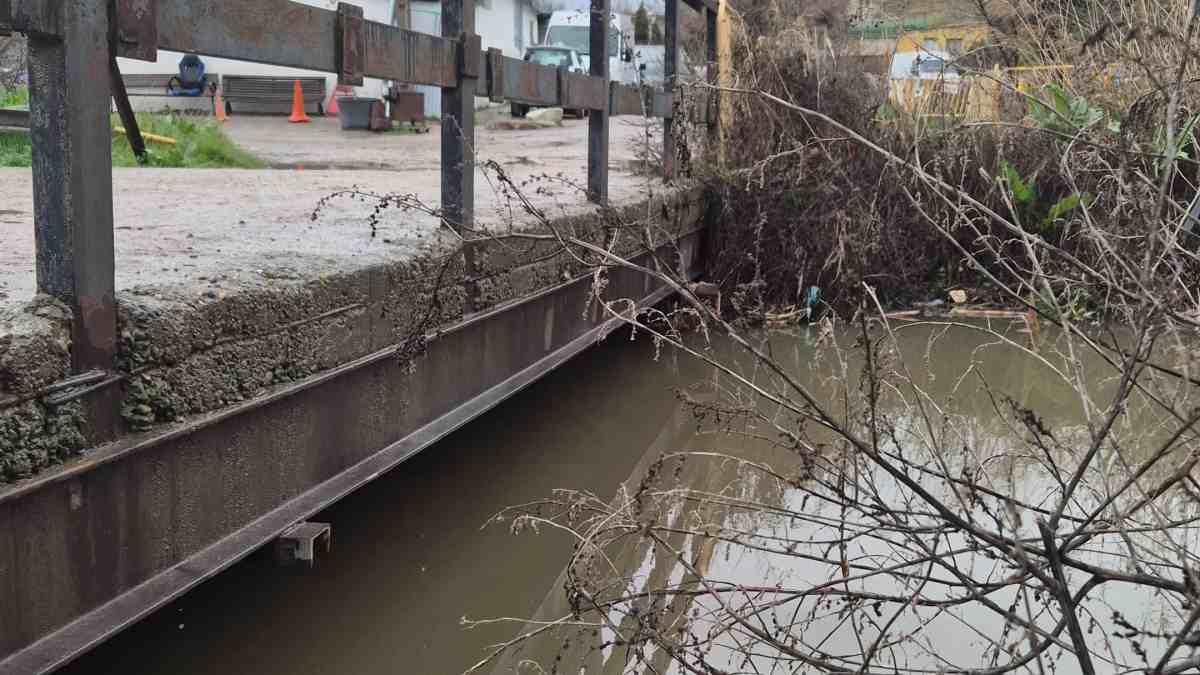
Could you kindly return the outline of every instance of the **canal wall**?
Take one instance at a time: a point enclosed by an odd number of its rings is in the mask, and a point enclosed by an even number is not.
[[[18,310],[0,350],[0,379],[7,406],[0,410],[0,460],[8,483],[0,487],[0,642],[0,673],[44,672],[62,664],[268,541],[285,528],[328,505],[517,391],[600,338],[613,324],[588,298],[593,288],[591,270],[552,241],[501,236],[334,274],[319,274],[197,298],[193,288],[144,287],[118,294],[119,379],[55,390],[69,372],[69,309],[40,298]],[[689,276],[699,274],[707,202],[699,190],[682,190],[632,205],[562,218],[554,227],[597,243],[610,242],[617,223],[633,229],[618,236],[615,253],[648,263],[651,249]],[[97,445],[75,400],[48,402],[91,387],[90,395],[120,396],[124,433],[114,442]],[[655,303],[667,291],[633,270],[610,268],[604,295]]]

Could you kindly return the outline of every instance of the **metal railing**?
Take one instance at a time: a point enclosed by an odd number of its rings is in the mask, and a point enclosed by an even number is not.
[[[483,51],[475,27],[474,0],[442,0],[442,34],[449,37],[433,36],[364,19],[362,7],[345,3],[331,10],[283,0],[0,0],[0,33],[16,31],[28,36],[28,47],[37,287],[72,307],[72,372],[113,372],[117,350],[110,125],[111,93],[121,84],[115,57],[154,61],[160,49],[336,73],[340,84],[359,85],[368,77],[441,87],[441,200],[444,219],[453,226],[471,228],[474,218],[475,97],[589,110],[588,199],[602,204],[608,197],[609,116],[650,114],[664,119],[663,174],[669,179],[675,172],[673,87],[677,70],[680,1],[706,14],[707,79],[716,82],[716,0],[665,0],[665,85],[659,89],[633,87],[611,81],[607,54],[612,0],[591,0],[591,66],[586,75],[503,56],[498,49]],[[119,396],[108,390],[90,399],[87,413],[92,439],[115,436],[119,419]]]

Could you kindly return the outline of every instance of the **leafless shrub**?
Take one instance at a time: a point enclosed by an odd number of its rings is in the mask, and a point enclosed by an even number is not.
[[[802,334],[750,334],[703,304],[668,267],[649,268],[542,223],[546,232],[598,270],[623,265],[654,276],[680,293],[711,339],[685,339],[651,310],[635,311],[628,299],[596,296],[607,314],[712,367],[712,378],[679,394],[710,447],[666,453],[610,498],[566,490],[498,515],[516,531],[552,528],[570,533],[574,551],[561,577],[561,605],[519,622],[516,636],[485,657],[471,672],[724,673],[843,672],[872,673],[1182,673],[1200,670],[1200,540],[1200,436],[1194,356],[1200,304],[1190,208],[1195,202],[1190,76],[1197,21],[1181,7],[1144,4],[1097,8],[1075,1],[1035,29],[1013,15],[1014,35],[1040,45],[1047,59],[1103,47],[1115,59],[1136,48],[1144,74],[1112,97],[1127,107],[1108,109],[1064,83],[1068,107],[1056,109],[1045,88],[1027,93],[1038,104],[1020,124],[889,124],[878,115],[883,98],[831,57],[812,58],[792,43],[744,31],[736,82],[722,93],[737,98],[724,164],[696,169],[726,199],[715,270],[743,293],[743,307],[794,301],[798,287],[811,282],[838,289],[836,301],[819,323]],[[1008,325],[941,318],[903,323],[888,311],[897,300],[945,285],[951,276],[1032,317],[1033,335],[1014,332]],[[1081,30],[1115,14],[1153,28],[1153,42],[1136,45]],[[1037,396],[1002,380],[1016,369],[1053,383],[1052,394]],[[941,356],[966,348],[966,365],[947,370]],[[772,27],[779,4],[763,2],[763,26]],[[780,356],[804,340],[804,363]]]

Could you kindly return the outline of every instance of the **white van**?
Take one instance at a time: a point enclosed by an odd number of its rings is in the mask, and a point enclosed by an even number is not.
[[[573,49],[583,57],[584,63],[590,64],[590,10],[560,10],[552,13],[543,43],[548,46],[563,46]],[[627,84],[638,84],[638,75],[634,60],[633,40],[634,36],[633,21],[630,15],[612,13],[611,18],[608,55],[610,60],[610,78],[615,81]]]

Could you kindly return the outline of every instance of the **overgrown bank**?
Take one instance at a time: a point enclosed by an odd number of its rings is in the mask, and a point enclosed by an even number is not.
[[[1197,176],[1193,132],[1200,108],[1192,56],[1184,35],[1190,24],[1166,5],[1111,31],[1115,18],[1099,12],[1082,18],[1069,3],[1036,2],[1012,5],[991,52],[1030,62],[1067,63],[1055,76],[1021,92],[999,81],[995,117],[982,121],[937,108],[936,100],[951,101],[959,88],[996,78],[989,62],[961,66],[963,81],[942,82],[931,109],[899,110],[886,80],[865,71],[843,43],[831,50],[796,36],[796,25],[806,20],[785,4],[751,1],[737,24],[724,157],[701,169],[725,202],[718,256],[712,272],[748,314],[801,303],[811,286],[820,289],[822,299],[838,309],[858,306],[865,283],[891,308],[944,296],[945,290],[966,286],[979,301],[1053,309],[1077,316],[1112,311],[1112,280],[1134,281],[1146,260],[1168,260],[1150,282],[1163,299],[1175,299],[1196,280],[1197,269],[1187,253],[1197,246],[1186,214],[1196,194]],[[1116,83],[1105,75],[1119,67],[1127,74]]]

